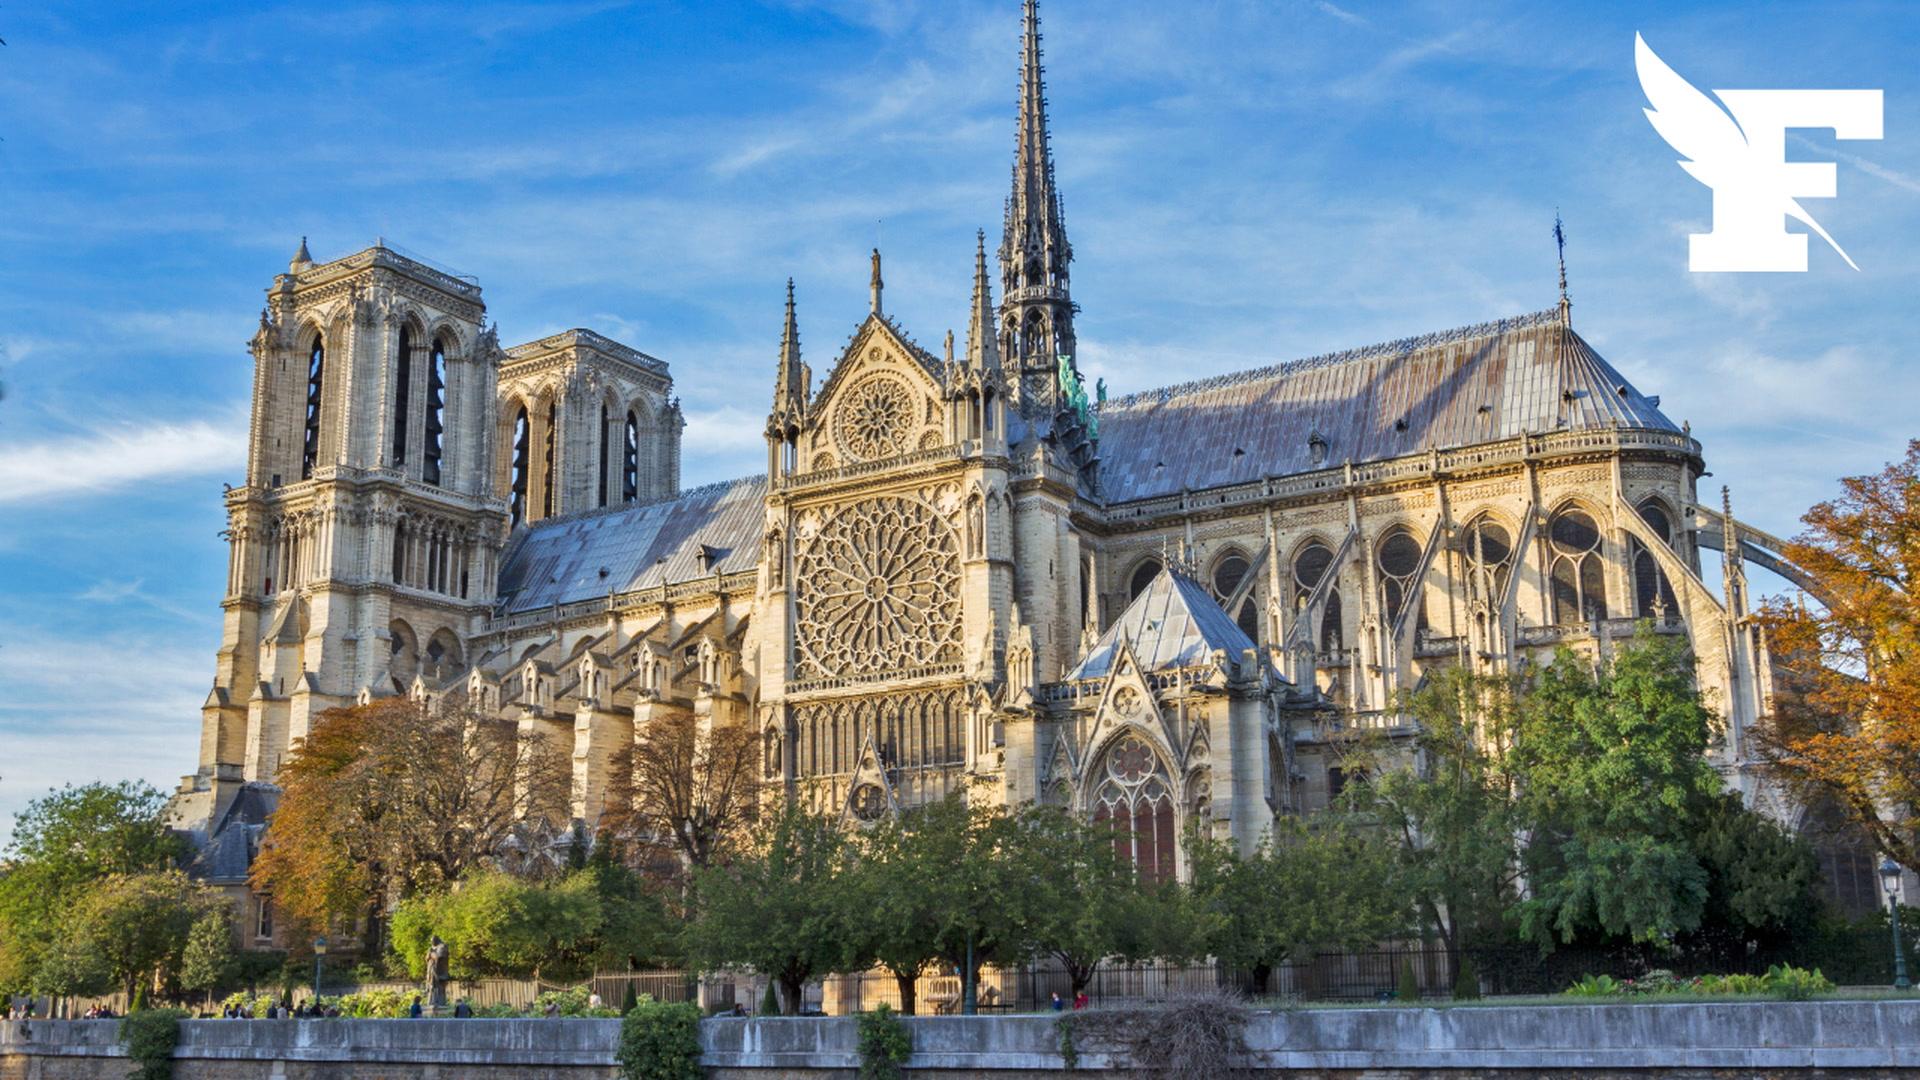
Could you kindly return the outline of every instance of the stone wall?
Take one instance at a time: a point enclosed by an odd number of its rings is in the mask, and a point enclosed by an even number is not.
[[[1434,1078],[1525,1077],[1888,1077],[1920,1071],[1920,1001],[1888,1001],[1304,1010],[1256,1014],[1246,1034],[1262,1071],[1274,1076]],[[619,1022],[582,1020],[210,1021],[184,1023],[175,1072],[177,1080],[445,1080],[453,1079],[612,1080]],[[1053,1075],[1062,1067],[1055,1016],[910,1017],[916,1047],[911,1067],[953,1080]],[[857,1063],[852,1019],[765,1018],[708,1021],[702,1033],[716,1078],[847,1077]],[[126,1075],[112,1021],[0,1022],[0,1080],[72,1080]],[[1085,1071],[1107,1071],[1116,1064],[1094,1047],[1084,1047],[1078,1064]]]

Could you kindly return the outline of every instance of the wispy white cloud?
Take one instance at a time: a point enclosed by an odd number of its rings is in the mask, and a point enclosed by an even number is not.
[[[55,500],[104,494],[151,482],[222,474],[237,475],[245,463],[246,424],[202,420],[144,426],[125,424],[38,442],[0,447],[0,503]]]

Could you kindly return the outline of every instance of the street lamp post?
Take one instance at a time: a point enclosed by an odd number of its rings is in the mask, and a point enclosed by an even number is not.
[[[1905,990],[1910,987],[1900,923],[1898,896],[1902,868],[1889,857],[1880,864],[1879,871],[1889,903],[1894,955],[1894,989]]]
[[[313,987],[314,1006],[317,1008],[321,994],[322,978],[322,963],[328,947],[328,942],[325,936],[317,936],[313,942],[315,957],[315,965]]]

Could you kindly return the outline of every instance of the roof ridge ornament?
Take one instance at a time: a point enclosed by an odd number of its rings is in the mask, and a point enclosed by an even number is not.
[[[1568,293],[1565,254],[1565,235],[1560,210],[1556,208],[1553,233],[1558,255],[1558,271],[1559,303],[1558,308],[1561,324],[1570,327],[1570,301]]]

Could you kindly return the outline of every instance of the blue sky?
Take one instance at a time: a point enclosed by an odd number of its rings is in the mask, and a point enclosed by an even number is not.
[[[926,345],[965,327],[974,228],[997,229],[1012,147],[1018,3],[771,1],[766,3],[6,4],[0,10],[0,566],[0,824],[50,782],[139,776],[167,787],[195,765],[199,705],[210,682],[225,564],[219,484],[241,478],[250,361],[244,350],[266,288],[305,234],[321,260],[387,240],[478,279],[507,343],[583,324],[669,360],[687,409],[687,484],[756,471],[786,276],[796,277],[806,357],[821,371],[865,311],[868,248],[884,248],[889,309]],[[1044,9],[1054,141],[1074,249],[1082,366],[1120,392],[1523,312],[1554,302],[1553,214],[1565,213],[1575,326],[1675,419],[1689,419],[1742,515],[1782,533],[1842,475],[1869,471],[1902,452],[1920,379],[1906,345],[1920,264],[1920,77],[1911,62],[1920,9],[1891,3],[1719,4],[1192,2],[1049,0]],[[1707,229],[1710,199],[1645,121],[1631,58],[1635,30],[1696,87],[1884,88],[1885,140],[1841,143],[1808,131],[1793,156],[1839,162],[1839,198],[1806,204],[1862,267],[1857,274],[1815,239],[1805,275],[1690,275],[1685,235]]]

